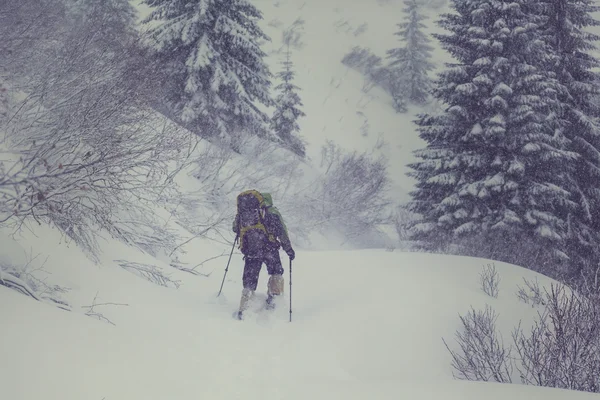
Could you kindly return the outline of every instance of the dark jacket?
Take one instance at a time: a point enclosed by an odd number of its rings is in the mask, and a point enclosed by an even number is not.
[[[293,249],[282,217],[277,208],[273,206],[271,195],[267,193],[263,193],[264,203],[264,212],[263,223],[269,235],[269,247],[275,250],[281,246],[285,252],[289,253]],[[233,225],[233,231],[238,235],[238,215],[236,215]]]

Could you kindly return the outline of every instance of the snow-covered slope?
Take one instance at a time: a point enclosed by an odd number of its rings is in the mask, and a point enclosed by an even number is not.
[[[405,165],[413,159],[412,151],[424,145],[416,133],[412,122],[421,108],[413,107],[405,114],[396,113],[392,107],[391,98],[382,88],[375,87],[365,93],[362,89],[366,79],[360,73],[342,64],[342,58],[355,46],[367,47],[385,60],[386,50],[403,45],[394,34],[397,30],[397,23],[402,22],[404,5],[402,0],[365,0],[350,2],[343,0],[256,0],[255,4],[264,15],[260,25],[271,39],[262,46],[267,53],[267,63],[273,73],[279,72],[284,55],[283,34],[291,29],[296,21],[302,21],[293,28],[299,40],[299,46],[291,46],[291,59],[297,74],[295,82],[301,89],[300,93],[306,117],[300,119],[301,135],[308,141],[307,154],[314,166],[318,166],[321,155],[321,146],[328,140],[332,140],[347,150],[373,150],[388,157],[393,184],[392,195],[399,200],[405,200],[414,180],[405,175]],[[437,65],[441,67],[448,56],[436,45],[434,56]],[[440,10],[425,10],[432,18],[425,23],[429,26],[428,32],[436,31],[434,22]],[[150,9],[136,0],[132,0],[138,7],[141,19],[148,15]],[[384,146],[378,146],[383,140]]]
[[[300,93],[307,116],[299,121],[302,135],[309,141],[308,154],[315,162],[319,162],[321,146],[328,140],[332,140],[349,150],[372,150],[380,139],[387,144],[378,150],[389,158],[394,184],[393,195],[404,197],[413,183],[404,173],[406,163],[413,159],[411,151],[421,146],[421,141],[416,134],[411,122],[418,110],[412,109],[407,114],[397,114],[392,107],[390,96],[377,86],[366,93],[362,90],[365,78],[358,72],[342,64],[341,59],[355,46],[367,47],[380,57],[384,57],[386,50],[400,45],[394,33],[403,17],[401,1],[388,1],[366,0],[358,2],[351,2],[340,0],[308,0],[299,2],[291,0],[258,0],[256,4],[264,14],[263,28],[273,41],[263,46],[269,55],[268,61],[273,71],[279,70],[283,47],[283,32],[290,29],[295,21],[304,21],[295,30],[300,38],[301,47],[292,49],[292,60],[297,73],[297,85],[302,89]]]
[[[32,299],[0,286],[0,385],[3,399],[20,400],[43,399],[54,400],[106,399],[110,400],[215,398],[224,399],[303,399],[307,397],[334,399],[394,399],[408,397],[412,399],[591,399],[593,395],[540,388],[454,381],[442,337],[453,343],[453,334],[459,326],[458,314],[467,312],[471,304],[478,309],[489,303],[500,315],[499,325],[509,331],[521,318],[530,319],[535,310],[517,301],[514,293],[523,276],[532,277],[534,273],[509,265],[497,264],[502,280],[498,299],[489,298],[479,290],[478,275],[484,260],[443,256],[376,251],[334,252],[300,252],[293,268],[293,322],[288,322],[289,287],[274,314],[249,314],[245,321],[236,321],[230,317],[239,302],[242,258],[235,254],[220,298],[215,297],[222,279],[226,258],[212,261],[199,269],[209,277],[174,274],[171,278],[182,280],[180,289],[159,287],[117,267],[114,260],[126,259],[166,266],[156,260],[145,259],[138,252],[112,242],[99,267],[91,264],[78,249],[63,245],[52,231],[43,229],[36,232],[41,239],[28,235],[26,244],[49,255],[45,268],[50,283],[58,281],[72,289],[65,297],[74,305],[72,313]],[[116,325],[83,315],[97,296],[95,310]],[[204,244],[190,249],[189,258],[204,259],[210,245]],[[3,237],[2,254],[17,253],[21,245]],[[263,271],[257,295],[258,302],[265,298],[266,276]]]

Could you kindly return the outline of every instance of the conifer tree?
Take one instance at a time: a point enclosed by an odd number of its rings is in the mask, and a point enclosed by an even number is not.
[[[290,59],[290,51],[288,46],[286,53],[286,59],[281,63],[284,69],[276,74],[277,78],[282,82],[274,88],[279,92],[275,101],[276,105],[276,109],[271,120],[271,128],[281,140],[285,146],[301,157],[305,157],[305,145],[298,136],[300,128],[297,119],[306,115],[300,108],[303,105],[297,92],[301,89],[292,83],[295,75],[292,62]]]
[[[421,115],[417,122],[421,138],[427,142],[427,147],[415,153],[420,160],[410,165],[411,174],[418,181],[408,208],[422,216],[412,227],[412,237],[428,249],[439,249],[452,244],[469,243],[459,252],[522,264],[527,262],[520,250],[538,251],[557,262],[566,258],[564,241],[567,229],[565,210],[573,209],[574,205],[565,186],[575,154],[564,149],[568,141],[561,132],[557,95],[560,85],[545,68],[550,49],[539,37],[540,18],[528,12],[536,0],[452,0],[455,13],[443,15],[441,25],[450,33],[436,36],[458,62],[448,65],[434,88],[434,96],[449,106],[441,115]]]
[[[550,45],[553,55],[547,64],[548,69],[554,71],[563,89],[559,94],[564,125],[562,129],[565,136],[569,139],[568,148],[578,155],[568,183],[578,208],[568,214],[568,252],[570,259],[570,269],[567,273],[572,276],[590,272],[583,271],[586,265],[597,265],[600,260],[600,127],[598,121],[600,110],[597,100],[600,95],[600,77],[597,72],[600,62],[590,54],[600,37],[585,30],[600,25],[591,15],[600,10],[591,0],[544,0],[538,3],[538,13],[544,17],[544,23],[541,27],[542,38]]]
[[[255,102],[268,106],[273,105],[269,92],[271,74],[263,59],[266,54],[260,48],[259,41],[269,39],[256,23],[263,15],[249,0],[143,0],[146,4],[155,8],[145,22],[158,21],[157,25],[151,28],[149,33],[156,45],[158,53],[170,68],[170,73],[175,82],[170,92],[170,106],[181,121],[196,128],[206,137],[218,137],[235,146],[235,138],[242,132],[263,136],[268,134],[267,124],[268,117]]]
[[[427,73],[434,68],[434,64],[430,61],[433,48],[429,43],[431,41],[423,31],[425,25],[421,22],[427,18],[420,13],[420,7],[416,0],[405,0],[406,22],[398,24],[399,30],[396,34],[405,43],[404,47],[392,49],[387,52],[390,61],[389,68],[396,86],[393,90],[393,97],[399,111],[404,110],[404,98],[414,103],[421,105],[426,103],[431,89],[431,82]]]

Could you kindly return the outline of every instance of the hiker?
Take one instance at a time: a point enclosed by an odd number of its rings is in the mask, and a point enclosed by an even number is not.
[[[240,320],[256,290],[262,265],[265,262],[269,276],[266,305],[267,310],[275,307],[274,301],[275,297],[283,294],[284,285],[283,270],[279,252],[281,246],[291,261],[296,257],[288,236],[287,229],[279,212],[273,205],[272,196],[268,193],[261,193],[255,190],[248,190],[238,195],[237,202],[237,212],[233,225],[233,231],[239,236],[240,249],[244,257],[245,262],[243,274],[243,289],[237,316]]]

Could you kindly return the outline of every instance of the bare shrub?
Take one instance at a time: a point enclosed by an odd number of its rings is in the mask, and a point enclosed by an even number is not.
[[[456,333],[457,340],[460,347],[460,352],[451,350],[444,340],[444,344],[452,356],[452,366],[455,371],[454,375],[462,379],[480,381],[495,381],[503,383],[511,383],[512,366],[510,360],[512,348],[505,347],[501,337],[496,333],[496,326],[497,314],[487,305],[484,311],[476,311],[472,308],[470,313],[465,316],[460,316],[463,327],[462,331]]]
[[[388,69],[382,66],[382,58],[374,54],[368,49],[355,46],[350,52],[343,57],[341,63],[361,73],[365,78],[362,89],[363,93],[368,93],[374,86],[379,86],[391,93],[392,92],[393,80]]]
[[[72,307],[61,297],[71,289],[55,284],[49,284],[43,274],[48,274],[44,267],[47,259],[40,263],[36,262],[40,255],[33,256],[32,253],[26,254],[26,262],[23,264],[15,264],[4,261],[0,261],[0,285],[10,288],[19,292],[36,300],[49,303],[59,308],[70,311]]]
[[[389,183],[386,159],[374,156],[366,152],[346,152],[329,140],[322,150],[321,166],[324,170],[323,181],[318,183],[313,192],[310,216],[318,218],[314,227],[325,226],[333,226],[341,229],[347,237],[351,238],[376,229],[378,225],[388,221],[387,208],[390,204],[387,194]]]
[[[182,281],[171,279],[169,275],[166,275],[160,267],[153,265],[121,260],[116,260],[117,263],[124,269],[148,281],[164,287],[170,287],[179,288]]]
[[[21,73],[32,73],[39,67],[41,59],[48,60],[52,55],[50,44],[65,32],[64,20],[65,8],[61,2],[50,0],[2,0],[0,4],[0,36],[2,40],[0,44],[0,72],[7,73],[13,73],[17,71]]]
[[[225,258],[229,256],[229,252],[222,252],[222,253],[208,258],[190,268],[186,266],[188,264],[181,263],[178,259],[169,263],[172,267],[181,271],[189,273],[193,275],[208,277],[210,277],[213,271],[207,273],[203,273],[197,270],[202,267],[208,262],[217,259],[221,258]]]
[[[600,392],[600,305],[590,299],[564,287],[552,284],[550,291],[544,291],[547,305],[535,323],[530,333],[525,333],[520,326],[512,333],[522,366],[518,368],[524,383],[536,385],[591,392]]]
[[[392,73],[387,67],[383,66],[381,57],[374,54],[369,49],[356,46],[343,57],[341,63],[359,72],[364,76],[362,91],[367,94],[373,87],[378,86],[391,94],[395,94],[395,98],[401,99],[400,93],[404,89],[398,87],[399,78]]]
[[[497,298],[499,293],[499,284],[501,280],[494,263],[485,265],[480,274],[480,280],[481,290],[490,297]]]
[[[534,282],[532,282],[524,278],[525,287],[518,286],[517,296],[520,300],[526,304],[531,304],[532,306],[545,305],[544,296],[543,292],[539,285],[537,277]]]
[[[517,355],[513,358],[510,354],[513,347],[506,350],[501,341],[496,338],[495,315],[488,307],[485,312],[472,312],[465,317],[460,316],[464,329],[457,333],[457,340],[461,351],[452,351],[444,341],[452,356],[452,366],[460,379],[488,381],[492,379],[501,382],[510,382],[510,372],[515,368],[519,373],[521,382],[526,384],[598,393],[600,389],[600,305],[594,297],[587,296],[561,285],[552,284],[550,289],[540,293],[539,285],[526,282],[529,289],[533,292],[533,296],[523,289],[526,300],[532,298],[544,306],[530,330],[524,330],[520,324],[513,330],[512,337]]]
[[[412,224],[416,219],[416,215],[406,208],[405,206],[401,205],[396,208],[395,212],[392,217],[392,220],[400,243],[404,245],[410,244],[410,228]]]
[[[373,71],[381,65],[381,58],[372,53],[369,49],[355,46],[350,52],[343,57],[342,62],[345,65],[367,74]]]
[[[0,285],[7,287],[27,296],[31,297],[38,301],[41,301],[33,289],[31,289],[29,285],[18,277],[12,274],[4,273],[0,269]]]
[[[27,40],[31,47],[42,49],[41,55],[24,54],[17,45],[5,60],[4,66],[15,87],[15,101],[1,127],[0,144],[6,151],[0,165],[0,223],[18,230],[25,224],[33,221],[53,224],[97,261],[97,241],[102,231],[152,254],[175,246],[176,237],[152,211],[157,204],[163,204],[176,195],[171,166],[189,147],[193,147],[198,139],[158,115],[147,106],[154,96],[151,83],[156,73],[133,36],[116,36],[109,15],[96,15],[79,19],[66,12],[56,17],[66,26],[53,32],[51,40],[36,35],[45,27],[41,12],[28,16],[29,9],[38,10],[30,1],[23,2],[30,8],[17,7],[15,1],[11,0],[12,10],[28,22],[35,33]],[[17,67],[30,57],[32,67],[21,73]]]

